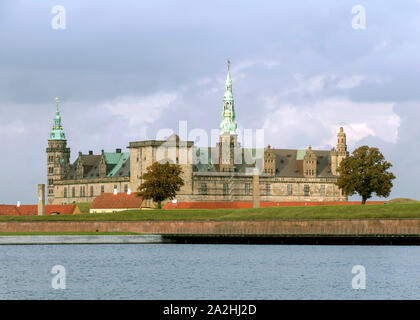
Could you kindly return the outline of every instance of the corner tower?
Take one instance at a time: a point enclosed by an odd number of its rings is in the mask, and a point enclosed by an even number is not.
[[[342,160],[348,156],[347,146],[346,141],[346,135],[344,131],[343,127],[340,127],[339,132],[337,135],[337,143],[336,148],[333,148],[330,153],[331,161],[331,173],[334,175],[338,175],[338,168]]]
[[[223,104],[222,120],[220,124],[220,137],[218,146],[219,150],[219,171],[226,172],[234,172],[234,159],[235,149],[239,148],[237,140],[237,126],[235,118],[235,114],[233,94],[232,89],[232,82],[230,72],[230,60],[228,60],[228,70],[225,85],[224,103]]]
[[[59,110],[59,100],[60,99],[56,98],[56,111],[53,125],[48,142],[48,146],[46,150],[47,156],[47,168],[48,190],[48,203],[52,203],[54,199],[54,183],[55,181],[63,179],[67,173],[69,168],[70,152],[70,148],[67,148],[67,142],[63,128],[61,122],[61,116]]]

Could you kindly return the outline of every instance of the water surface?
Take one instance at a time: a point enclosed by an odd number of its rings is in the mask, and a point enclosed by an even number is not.
[[[420,299],[420,247],[414,246],[320,246],[266,245],[196,245],[160,244],[118,244],[110,245],[0,245],[0,299]],[[66,270],[66,290],[54,290],[50,282],[54,276],[51,272],[53,265],[63,265]],[[363,265],[366,269],[366,290],[356,290],[352,289],[352,269],[353,265]]]

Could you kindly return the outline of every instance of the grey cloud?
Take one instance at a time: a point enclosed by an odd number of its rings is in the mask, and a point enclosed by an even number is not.
[[[325,1],[285,2],[264,0],[226,1],[159,0],[151,2],[141,1],[107,2],[100,1],[64,0],[59,3],[67,8],[67,29],[62,31],[51,30],[51,7],[57,4],[55,0],[35,1],[18,1],[6,0],[0,3],[0,125],[21,121],[26,131],[11,137],[0,137],[0,148],[7,156],[1,158],[1,166],[10,170],[3,171],[1,178],[9,186],[6,190],[2,182],[0,202],[14,203],[17,199],[34,203],[36,183],[45,181],[45,149],[54,111],[54,96],[62,98],[63,123],[73,155],[79,151],[124,148],[128,142],[125,119],[110,115],[102,106],[120,96],[145,96],[159,92],[176,92],[180,94],[168,110],[155,121],[139,129],[139,136],[153,138],[162,126],[177,130],[178,120],[188,120],[189,128],[199,127],[208,130],[219,126],[224,84],[217,81],[225,77],[227,58],[231,58],[233,65],[254,60],[254,65],[233,74],[233,86],[238,120],[244,128],[261,128],[268,111],[265,105],[266,97],[279,96],[279,102],[310,103],[316,95],[280,95],[295,85],[294,74],[300,74],[306,79],[320,75],[335,75],[340,78],[355,75],[375,76],[391,80],[379,83],[367,83],[345,91],[352,101],[397,101],[396,113],[401,114],[400,141],[396,144],[387,144],[375,138],[367,138],[366,142],[383,147],[394,164],[399,176],[395,195],[418,196],[418,185],[405,170],[406,160],[402,156],[406,147],[412,150],[420,132],[415,120],[418,115],[416,104],[408,106],[406,101],[419,99],[417,87],[419,76],[418,42],[420,27],[418,2],[390,3],[371,1],[366,4],[368,29],[359,32],[351,29],[351,11],[354,1]],[[327,96],[338,94],[329,79],[321,94]],[[309,143],[295,133],[296,147]],[[211,78],[211,82],[198,86],[193,85],[202,78]],[[420,165],[409,162],[416,174]],[[276,62],[268,68],[264,61]]]

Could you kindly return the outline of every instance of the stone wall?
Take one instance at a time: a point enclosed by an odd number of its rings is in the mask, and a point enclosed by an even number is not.
[[[180,197],[188,197],[192,192],[192,152],[191,143],[186,144],[186,146],[181,145],[181,149],[177,144],[174,148],[171,144],[162,146],[163,141],[146,141],[142,142],[134,142],[130,143],[130,186],[132,190],[137,190],[143,181],[140,177],[146,172],[148,167],[152,165],[156,161],[162,158],[170,160],[170,162],[180,164],[181,168],[183,172],[181,176],[184,181],[184,185],[179,192]]]
[[[337,178],[322,178],[318,177],[304,178],[294,178],[274,177],[262,174],[259,179],[259,189],[261,201],[275,202],[280,201],[347,201],[347,197],[342,195],[341,191],[335,184]],[[227,174],[223,176],[222,174],[215,175],[193,174],[193,192],[191,196],[185,197],[176,197],[181,201],[252,201],[252,194],[254,186],[252,180],[252,175],[244,175],[231,177],[231,175]],[[202,184],[206,184],[207,193],[202,195]],[[246,192],[245,185],[249,183],[250,193]],[[305,194],[305,185],[309,186],[309,193]],[[227,184],[229,192],[225,193],[224,184]],[[289,194],[288,185],[291,185],[291,194]]]
[[[104,189],[103,193],[113,193],[115,186],[118,192],[125,192],[125,190],[129,188],[129,177],[123,177],[119,178],[86,179],[74,180],[57,181],[57,183],[54,187],[54,197],[51,204],[66,204],[86,202],[92,202],[95,197],[99,196],[102,192],[102,185]],[[84,187],[84,193],[80,191]],[[65,195],[65,189],[67,189],[67,195]],[[74,197],[73,194],[73,187],[74,189]],[[93,196],[91,193],[93,190]]]

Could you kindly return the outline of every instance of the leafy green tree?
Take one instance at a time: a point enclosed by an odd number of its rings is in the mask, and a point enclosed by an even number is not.
[[[337,186],[347,195],[351,195],[358,193],[362,198],[362,204],[364,205],[367,199],[371,198],[373,193],[381,197],[388,197],[393,186],[392,181],[395,177],[393,173],[387,170],[392,167],[392,164],[386,161],[384,157],[378,148],[371,148],[367,146],[362,146],[353,151],[352,155],[342,160],[338,169],[339,175]]]
[[[143,199],[153,199],[153,201],[158,203],[158,208],[161,208],[161,202],[166,199],[174,199],[176,195],[176,192],[180,190],[180,187],[184,185],[184,180],[179,176],[182,174],[182,170],[180,166],[175,164],[163,163],[156,162],[147,168],[147,171],[139,178],[145,180],[138,188],[138,195],[143,197]]]

